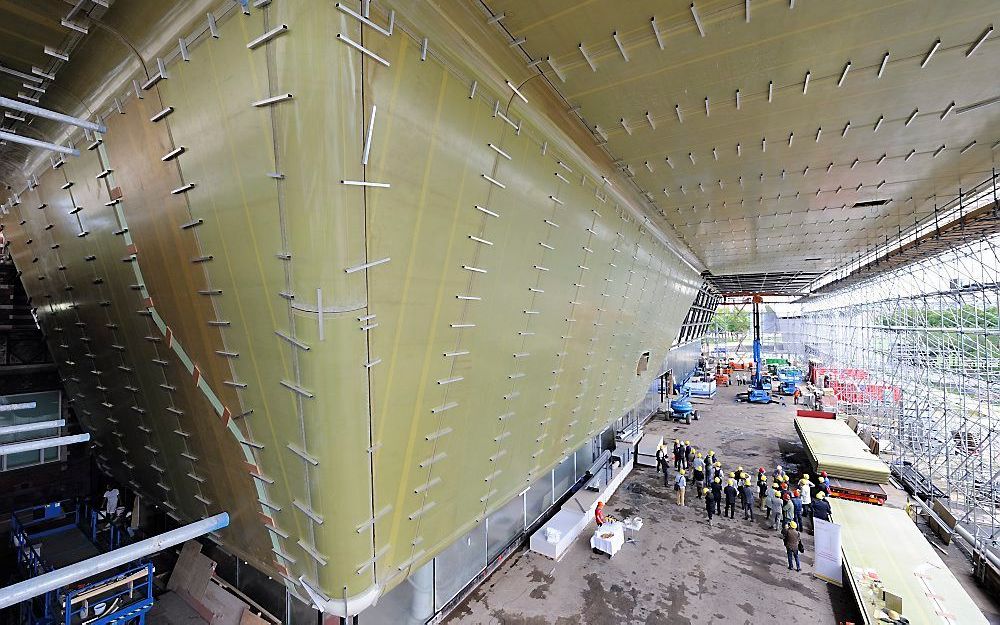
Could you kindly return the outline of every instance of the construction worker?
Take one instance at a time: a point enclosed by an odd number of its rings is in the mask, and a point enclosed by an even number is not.
[[[697,453],[692,464],[694,485],[697,490],[698,498],[702,498],[702,490],[705,485],[704,461],[701,454]]]
[[[605,505],[603,501],[598,501],[596,505],[595,512],[595,521],[599,527],[603,525],[606,521],[604,513],[604,509]]]
[[[796,572],[801,570],[799,559],[799,550],[801,541],[801,537],[796,524],[793,520],[782,532],[782,537],[785,548],[788,561],[788,569],[792,571],[794,562]]]
[[[657,448],[655,453],[656,465],[656,472],[660,473],[662,467],[665,470],[664,464],[665,460],[665,452],[664,445],[661,443]]]
[[[829,496],[830,492],[830,487],[828,482],[826,478],[821,475],[818,479],[818,484],[817,486],[819,491],[823,492],[825,495]]]
[[[679,440],[675,439],[674,444],[674,448],[673,453],[675,470],[678,471],[683,468],[684,447]]]
[[[706,509],[708,517],[708,523],[711,524],[713,515],[716,511],[716,501],[713,494],[712,489],[706,487],[702,489],[701,494],[704,496]]]
[[[736,488],[734,479],[729,479],[724,490],[725,500],[725,510],[724,515],[734,519],[735,504],[738,493]]]
[[[772,484],[772,489],[770,493],[769,508],[769,516],[771,523],[771,529],[776,530],[780,530],[781,528],[782,506],[779,489],[776,484]]]
[[[705,458],[706,467],[710,467],[714,465],[718,460],[715,454],[714,450],[710,450]]]
[[[796,489],[792,491],[791,498],[791,502],[793,506],[793,516],[794,520],[800,528],[804,527],[802,521],[803,504],[802,503],[800,491]]]
[[[690,443],[690,441],[685,441],[685,447],[684,468],[689,469],[694,459],[695,449]]]
[[[794,521],[794,505],[792,504],[790,495],[788,492],[784,492],[781,496],[781,515],[782,527],[787,526],[788,523]]]
[[[676,495],[677,504],[681,506],[685,506],[685,493],[687,481],[685,475],[685,470],[681,469],[675,479],[674,488]]]
[[[748,477],[745,481],[742,489],[743,493],[743,508],[745,520],[754,520],[754,510],[755,488],[751,479]]]
[[[815,499],[812,503],[812,510],[813,518],[822,520],[829,521],[832,514],[832,510],[829,502],[827,501],[825,492],[821,491],[816,493]]]
[[[721,502],[723,493],[723,489],[721,477],[715,477],[710,485],[711,490],[713,495],[713,499],[715,508],[715,512],[717,515],[721,515]]]
[[[736,479],[737,483],[741,484],[746,479],[747,475],[745,474],[742,466],[738,466],[735,472],[734,479]]]
[[[793,401],[794,405],[798,405],[799,403],[800,398],[802,394],[800,388],[796,387],[793,393]]]
[[[757,484],[759,495],[759,504],[762,510],[765,508],[765,504],[768,493],[768,478],[765,470],[762,466],[758,472]]]
[[[801,500],[803,508],[803,516],[807,517],[811,516],[812,491],[811,490],[815,485],[809,480],[809,474],[804,474],[798,483],[798,487],[801,494]]]

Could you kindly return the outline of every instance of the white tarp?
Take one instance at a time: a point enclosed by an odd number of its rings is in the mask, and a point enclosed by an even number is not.
[[[815,557],[814,574],[819,578],[839,586],[843,585],[842,572],[842,559],[841,526],[837,524],[819,519],[814,519],[814,543]]]

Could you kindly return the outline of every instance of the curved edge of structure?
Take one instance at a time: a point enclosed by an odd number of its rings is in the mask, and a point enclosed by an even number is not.
[[[374,604],[381,595],[381,588],[378,584],[374,584],[364,591],[353,596],[340,599],[331,599],[327,597],[320,591],[312,587],[301,575],[297,580],[305,590],[310,600],[316,608],[330,615],[345,618],[357,615]]]

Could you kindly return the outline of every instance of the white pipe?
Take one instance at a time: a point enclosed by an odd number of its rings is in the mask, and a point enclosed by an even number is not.
[[[56,420],[23,424],[10,426],[0,427],[0,435],[5,435],[49,429],[65,426],[65,420]]]
[[[74,435],[39,439],[0,445],[0,456],[23,452],[40,450],[48,448],[89,441],[91,437],[89,433]]]
[[[0,590],[0,609],[8,607],[122,565],[129,563],[167,548],[228,526],[230,516],[224,512],[148,539],[88,559],[12,585]]]
[[[105,133],[107,129],[105,125],[78,118],[61,113],[8,98],[0,96],[0,108],[7,108],[16,110],[55,121],[72,125],[92,131]]]
[[[959,524],[957,523],[951,530],[956,533],[970,545],[974,551],[977,551],[985,557],[996,567],[1000,569],[1000,558],[991,551],[985,548],[980,548],[974,536]],[[925,502],[918,497],[911,498],[931,517],[943,528],[948,529],[950,526]]]
[[[42,141],[4,131],[0,131],[0,139],[11,142],[49,150],[73,156],[79,156],[79,150],[72,148],[52,143]]]

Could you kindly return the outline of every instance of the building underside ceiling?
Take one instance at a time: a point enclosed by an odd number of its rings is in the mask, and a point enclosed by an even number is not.
[[[816,274],[837,268],[933,214],[934,205],[989,177],[1000,127],[1000,104],[989,106],[1000,94],[994,78],[1000,47],[992,28],[1000,13],[992,0],[952,3],[904,1],[874,3],[779,0],[672,2],[645,0],[623,3],[570,0],[481,0],[512,45],[519,45],[625,172],[650,202],[649,212],[661,227],[673,227],[713,274]]]
[[[717,276],[707,273],[702,276],[722,294],[728,296],[734,296],[760,294],[765,295],[794,295],[805,291],[809,285],[821,275],[817,272],[803,271],[796,272],[783,272],[732,274]]]

